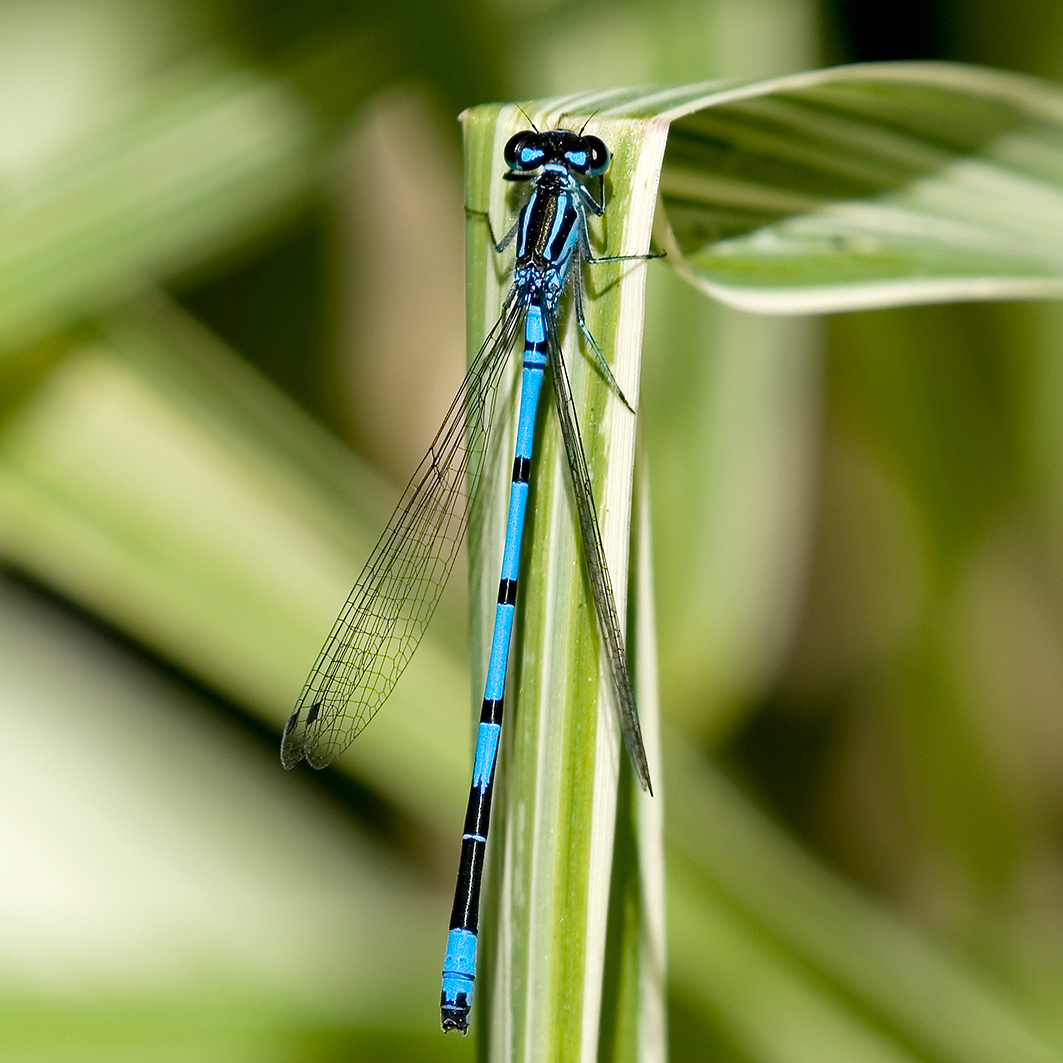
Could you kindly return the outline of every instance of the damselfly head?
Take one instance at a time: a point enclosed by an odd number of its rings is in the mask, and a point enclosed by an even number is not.
[[[610,156],[608,148],[599,138],[565,129],[555,129],[546,131],[526,130],[512,136],[504,148],[504,158],[511,171],[524,174],[549,164],[560,165],[579,176],[588,177],[599,177],[609,168]]]

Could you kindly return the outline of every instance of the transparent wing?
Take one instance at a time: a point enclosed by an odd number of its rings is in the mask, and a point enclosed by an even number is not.
[[[601,635],[604,642],[618,698],[619,723],[624,744],[639,782],[646,791],[652,793],[648,763],[642,739],[636,700],[626,660],[625,646],[597,518],[592,487],[573,402],[570,384],[561,348],[555,331],[551,329],[549,335],[555,399],[574,490],[574,494],[585,558]]]
[[[469,500],[479,483],[493,415],[494,399],[499,379],[523,316],[523,304],[508,302],[468,372],[426,456],[417,469],[368,560],[315,663],[284,732],[281,744],[281,763],[289,769],[305,757],[314,768],[324,767],[349,745],[389,695],[416,648],[435,609],[465,533]]]

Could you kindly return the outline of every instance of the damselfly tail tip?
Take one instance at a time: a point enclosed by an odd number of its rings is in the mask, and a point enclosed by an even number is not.
[[[447,1000],[445,988],[441,996],[441,1026],[442,1032],[447,1033],[458,1031],[464,1037],[468,1031],[468,1020],[471,1009],[464,994],[459,994],[453,1002]]]
[[[468,1031],[467,1015],[461,1018],[453,1017],[444,1014],[441,1020],[441,1028],[443,1033],[458,1032],[464,1037]]]
[[[448,935],[446,956],[444,960],[440,1001],[441,1027],[444,1033],[457,1030],[464,1035],[468,1028],[468,1018],[471,1010],[475,976],[477,937],[476,932],[465,927],[452,927]]]

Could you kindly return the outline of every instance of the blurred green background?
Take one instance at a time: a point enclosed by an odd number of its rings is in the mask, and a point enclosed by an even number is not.
[[[382,1060],[471,1058],[474,1046],[439,1036],[436,995],[470,755],[462,576],[391,703],[333,770],[283,773],[276,756],[280,727],[344,595],[460,381],[464,356],[462,201],[457,113],[468,105],[620,84],[760,77],[855,59],[947,58],[1063,78],[1063,7],[1041,1],[904,3],[701,0],[354,4],[9,0],[0,5],[0,684],[6,755],[0,777],[0,1058],[14,1060]],[[756,318],[715,306],[653,264],[641,410],[651,491],[669,828],[670,1058],[678,1060],[1063,1058],[1063,315],[1052,303],[926,307],[804,320]],[[857,953],[835,963],[767,917],[774,905],[821,943],[846,930],[850,902],[882,924],[916,997],[905,1020],[870,988],[881,957]],[[814,1025],[796,990],[834,1003],[885,1048],[863,1054]],[[988,1016],[1030,1032],[1029,1054],[986,1048],[953,1028]],[[764,845],[753,855],[718,847],[722,823]],[[744,910],[739,873],[760,867],[760,899]]]

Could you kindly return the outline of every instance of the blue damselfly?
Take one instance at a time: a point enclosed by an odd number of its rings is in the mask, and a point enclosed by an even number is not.
[[[436,606],[465,532],[469,500],[479,483],[492,422],[496,389],[519,331],[524,333],[520,403],[507,527],[492,642],[442,982],[441,1015],[443,1030],[467,1030],[475,973],[479,901],[514,616],[536,420],[542,383],[548,365],[573,486],[581,537],[601,635],[616,689],[622,737],[640,784],[649,792],[650,778],[613,590],[597,521],[592,489],[558,333],[559,309],[573,266],[649,256],[592,256],[586,215],[605,213],[604,175],[612,157],[600,138],[565,129],[516,133],[505,146],[506,180],[531,182],[532,190],[514,225],[494,247],[500,254],[516,239],[514,277],[499,317],[471,365],[444,422],[371,555],[314,666],[283,734],[280,759],[289,768],[304,758],[314,767],[324,767],[353,740],[387,697],[415,649]],[[571,289],[577,323],[606,381],[627,404],[584,320],[582,281],[578,276]],[[597,196],[588,185],[597,180]]]

